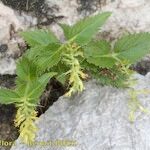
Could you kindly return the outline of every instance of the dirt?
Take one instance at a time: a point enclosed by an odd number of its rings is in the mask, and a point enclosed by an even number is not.
[[[18,129],[14,127],[14,120],[16,112],[16,109],[14,105],[1,105],[0,103],[0,140],[3,141],[13,141],[17,138],[19,134],[18,133]],[[0,75],[0,86],[8,88],[14,88],[15,84],[14,81],[16,76],[14,75],[3,75],[5,76]],[[0,150],[9,150],[10,148],[9,146],[3,147],[0,146]]]
[[[143,60],[137,63],[130,68],[132,69],[140,74],[145,75],[149,72],[150,72],[150,58],[146,60]]]
[[[45,90],[40,99],[40,105],[42,106],[37,108],[38,112],[38,116],[39,116],[45,112],[49,107],[53,105],[53,103],[57,101],[60,96],[64,95],[65,91],[65,87],[61,86],[63,85],[57,81],[58,80],[52,79],[47,85]]]

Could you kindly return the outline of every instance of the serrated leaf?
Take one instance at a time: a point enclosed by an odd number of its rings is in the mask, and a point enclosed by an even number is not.
[[[43,45],[40,45],[33,47],[27,50],[25,54],[24,54],[28,59],[33,60],[42,52],[40,51],[42,51],[48,46]]]
[[[57,74],[56,79],[64,85],[69,77],[66,73],[70,68],[60,61],[57,65],[58,66],[54,66],[51,70],[52,70],[58,73],[58,76]]]
[[[3,89],[0,89],[0,103],[3,104],[9,104],[17,102],[21,99],[18,98],[20,98],[18,94],[14,91],[13,90],[5,89],[1,88]]]
[[[111,52],[111,46],[108,42],[104,40],[99,40],[101,41],[91,41],[88,45],[84,47],[84,54],[86,57],[93,56],[91,57],[96,57],[101,55],[110,54]]]
[[[29,101],[36,104],[38,102],[39,98],[42,94],[45,89],[45,88],[47,84],[50,79],[51,78],[57,74],[58,73],[52,72],[48,73],[46,73],[41,76],[38,78],[37,78],[34,80],[27,82],[20,81],[22,82],[18,83],[22,85],[18,86],[17,90],[16,88],[17,93],[19,93],[20,97],[20,99],[25,98],[29,100],[27,101]]]
[[[21,34],[25,40],[29,45],[33,47],[39,45],[47,45],[51,43],[59,43],[59,41],[56,37],[51,31],[41,30],[33,30],[35,31],[30,31],[22,32]]]
[[[16,71],[17,77],[21,79],[22,80],[27,81],[25,82],[33,80],[36,76],[37,78],[37,66],[32,62],[34,61],[32,61],[27,58],[23,56],[17,63],[17,69]]]
[[[52,72],[48,73],[43,74],[40,78],[39,76],[39,79],[32,83],[31,84],[30,88],[29,88],[27,93],[27,97],[32,98],[32,99],[37,101],[37,100],[41,95],[43,92],[45,88],[45,87],[50,79],[51,78],[57,74],[58,73]]]
[[[50,68],[56,65],[57,65],[60,60],[62,52],[62,50],[58,48],[60,48],[60,45],[54,44],[50,44],[46,47],[45,47],[44,51],[40,51],[42,52],[36,57],[35,63],[39,66],[39,70],[42,69],[40,70],[45,70]]]
[[[118,53],[118,57],[121,59],[123,59],[127,60],[131,63],[134,63],[140,59],[147,54],[150,53],[150,33],[139,33],[137,34],[127,35],[123,37],[117,41],[114,47],[114,51]]]
[[[75,41],[76,42],[81,45],[84,45],[88,43],[98,31],[100,28],[106,21],[111,14],[110,12],[105,12],[94,16],[85,18],[78,22],[70,28],[68,27],[63,28],[67,34],[67,38],[69,39],[73,38]]]
[[[109,43],[106,41],[102,40],[100,41],[95,41],[95,42],[93,41],[86,46],[84,48],[84,54],[88,62],[97,66],[104,68],[109,68],[113,66],[116,62],[116,61],[112,56],[111,51],[111,47]]]
[[[75,40],[78,44],[83,45],[87,44],[94,36],[98,31],[100,28],[106,21],[111,14],[110,12],[104,12],[106,13],[99,14],[93,17],[92,16],[90,20],[89,18],[86,22],[87,26],[85,26],[85,27],[82,31],[78,33],[75,39]],[[79,25],[80,27],[80,24]]]
[[[102,56],[100,57],[95,58],[97,57],[89,57],[87,60],[88,62],[93,64],[102,68],[110,68],[114,66],[116,62],[117,61],[110,56],[111,57],[104,57]]]

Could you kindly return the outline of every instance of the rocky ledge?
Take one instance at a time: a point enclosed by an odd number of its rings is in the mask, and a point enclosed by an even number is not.
[[[11,150],[135,150],[150,150],[150,119],[149,115],[138,110],[135,115],[136,119],[132,124],[129,120],[129,112],[130,110],[128,106],[130,97],[129,94],[129,89],[118,89],[106,86],[103,87],[99,85],[94,81],[88,81],[85,85],[85,89],[83,93],[77,94],[70,98],[60,97],[58,101],[43,114],[36,123],[39,129],[37,133],[35,145],[31,147],[20,143],[20,139],[16,140],[16,145],[11,148]],[[137,84],[133,88],[136,90],[144,90],[142,89],[150,90],[150,72],[145,76],[136,74],[133,78],[137,79]],[[137,97],[144,107],[150,109],[150,94],[141,94]],[[58,146],[50,145],[48,147],[45,143],[41,147],[40,142],[50,143],[54,143],[57,139],[59,142],[64,140],[72,142],[70,146],[62,145],[58,144]]]

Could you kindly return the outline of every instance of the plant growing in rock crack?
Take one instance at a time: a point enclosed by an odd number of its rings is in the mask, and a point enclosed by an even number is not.
[[[18,108],[15,121],[15,126],[20,128],[20,135],[24,142],[26,143],[33,142],[37,128],[33,122],[37,117],[37,113],[35,109],[38,103],[39,99],[39,98],[44,90],[46,85],[50,78],[54,76],[57,73],[52,72],[41,74],[43,75],[38,75],[38,70],[36,65],[26,57],[23,57],[18,61],[17,66],[17,71],[16,88],[15,90],[11,90],[2,88],[0,90],[0,103],[4,104],[8,104],[15,103],[16,107]]]
[[[132,72],[129,68],[131,65],[150,52],[150,33],[140,33],[131,35],[131,34],[125,36],[121,38],[112,46],[108,41],[104,40],[96,40],[94,37],[98,31],[100,27],[104,24],[111,14],[110,12],[106,12],[90,17],[84,19],[71,26],[64,24],[60,24],[60,26],[63,30],[67,42],[61,43],[51,31],[38,30],[23,32],[22,35],[26,41],[30,46],[30,48],[18,62],[17,69],[16,90],[0,89],[0,103],[6,104],[15,103],[18,109],[15,122],[15,125],[20,127],[20,134],[24,142],[27,143],[33,142],[35,138],[35,133],[37,129],[33,121],[36,120],[36,113],[35,109],[39,101],[39,97],[40,97],[48,81],[51,77],[55,75],[55,78],[63,84],[67,85],[68,89],[66,96],[71,96],[73,93],[83,91],[84,87],[83,84],[83,80],[89,77],[93,77],[100,83],[104,85],[111,85],[117,87],[130,87],[131,83],[130,79]]]

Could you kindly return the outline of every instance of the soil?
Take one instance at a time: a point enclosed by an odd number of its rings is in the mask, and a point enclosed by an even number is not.
[[[57,101],[60,96],[64,95],[64,94],[66,90],[65,91],[65,87],[63,87],[61,83],[54,79],[52,79],[47,85],[45,90],[40,99],[40,103],[41,107],[37,107],[38,115],[39,116],[45,112],[49,107],[53,105],[53,103]]]
[[[17,128],[14,127],[14,120],[16,112],[16,109],[14,105],[1,105],[0,103],[0,140],[7,141],[14,141],[18,136],[19,135],[18,132]],[[0,86],[2,86],[8,88],[13,88],[15,85],[14,81],[16,76],[8,75],[3,75],[5,76],[0,75]],[[0,145],[0,150],[7,150],[11,148],[7,146],[8,147],[1,147]]]
[[[143,60],[132,66],[132,69],[139,73],[139,74],[146,75],[149,71],[150,73],[150,58],[146,60]]]

